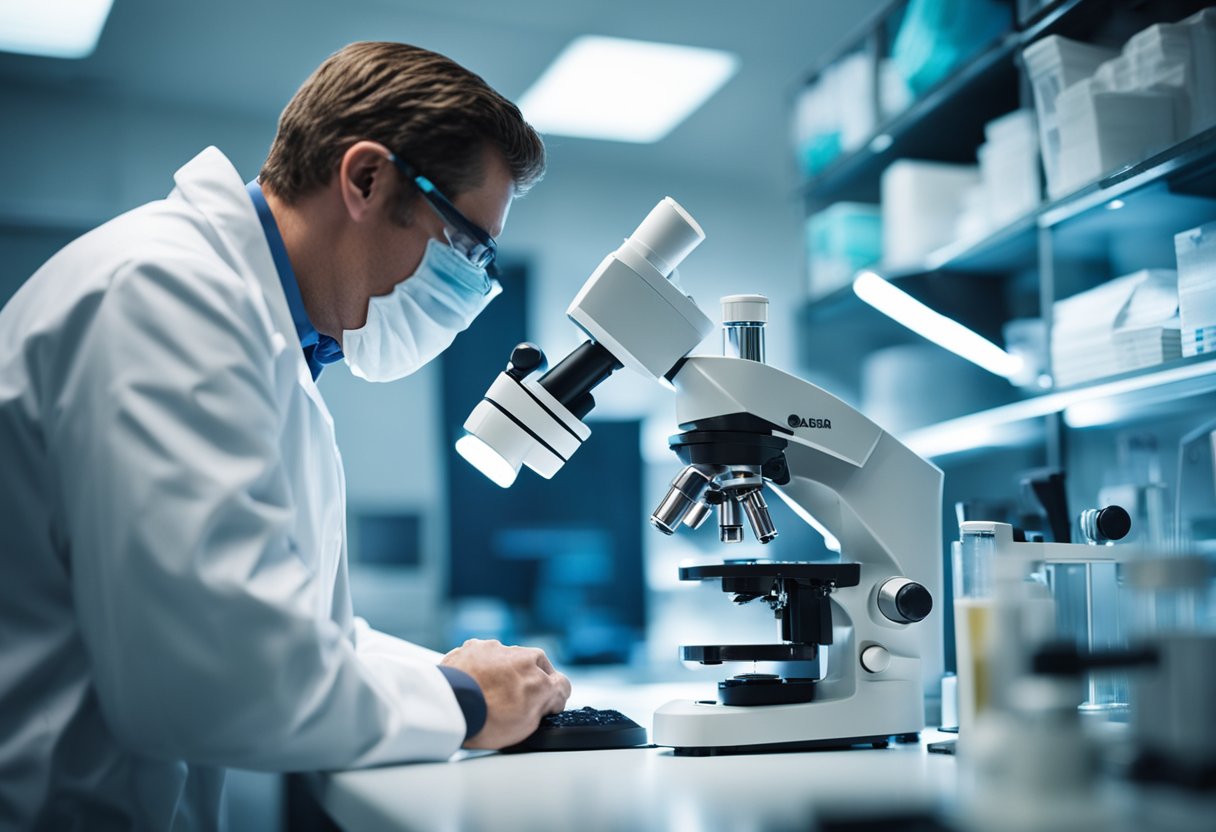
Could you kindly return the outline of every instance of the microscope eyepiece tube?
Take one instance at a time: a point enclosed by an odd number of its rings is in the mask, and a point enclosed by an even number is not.
[[[765,328],[768,312],[768,298],[762,295],[732,295],[721,298],[723,330],[723,354],[728,357],[733,357],[765,363]]]
[[[767,544],[779,535],[772,521],[766,502],[763,497],[761,489],[756,489],[743,495],[740,500],[756,538],[762,544]]]
[[[690,510],[699,503],[701,494],[710,482],[710,478],[693,466],[688,466],[677,475],[667,493],[650,518],[651,523],[663,533],[669,535],[673,534]]]
[[[749,322],[745,323],[725,325],[723,329],[723,354],[728,357],[735,357],[765,363],[765,341],[763,324],[757,325]]]
[[[587,394],[616,370],[621,369],[622,365],[606,348],[591,339],[584,342],[558,364],[540,377],[539,384],[580,419],[585,416],[587,412],[579,412],[581,403],[584,407],[589,402],[592,406],[595,402]]]

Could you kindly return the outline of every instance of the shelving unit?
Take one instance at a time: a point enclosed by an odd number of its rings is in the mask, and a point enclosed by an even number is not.
[[[1020,38],[1026,44],[1045,36],[1055,34],[1087,41],[1112,45],[1120,44],[1137,31],[1162,19],[1178,20],[1210,4],[1202,0],[1056,0],[1026,16],[1019,14]]]
[[[1001,321],[1029,315],[1043,318],[1050,338],[1054,302],[1121,275],[1146,268],[1174,268],[1173,234],[1216,220],[1216,127],[1102,177],[977,238],[957,240],[930,253],[915,267],[872,269],[932,307],[1001,343]],[[1216,408],[1216,356],[1201,355],[1068,387],[1009,390],[1010,396],[930,424],[895,431],[909,446],[946,469],[946,501],[1006,494],[1017,472],[1044,464],[1067,469],[1071,488],[1088,506],[1112,479],[1131,478],[1127,437],[1148,437],[1136,447],[1155,446],[1162,482],[1173,481],[1179,437],[1209,419]],[[1034,106],[1020,53],[1032,42],[1052,34],[1117,47],[1152,22],[1181,20],[1215,0],[1059,0],[1036,9],[1021,1],[1012,28],[901,113],[879,125],[869,143],[840,158],[803,184],[798,192],[808,215],[840,200],[878,202],[882,171],[898,158],[973,162],[986,122],[1019,106]],[[812,371],[824,365],[826,381],[859,388],[864,354],[887,346],[924,342],[860,301],[849,286],[807,301],[800,310],[804,362]],[[941,388],[964,382],[941,376]]]
[[[962,66],[948,79],[913,103],[904,111],[881,123],[861,147],[836,159],[803,186],[803,195],[808,213],[838,200],[878,201],[878,175],[892,160],[902,157],[931,158],[940,161],[962,161],[974,158],[974,149],[981,139],[983,122],[1015,107],[1017,102],[1016,87],[1010,95],[1011,86],[1016,79],[1014,57],[1019,41],[1015,35],[1009,35],[992,44]],[[943,121],[958,122],[957,113],[967,112],[971,129],[961,133],[937,131],[933,124]],[[984,118],[976,123],[971,114]]]
[[[879,264],[872,269],[895,283],[914,284],[918,278],[941,272],[958,272],[970,274],[995,274],[1015,272],[1036,265],[1038,250],[1037,232],[1055,228],[1111,204],[1113,200],[1125,200],[1156,187],[1165,197],[1216,194],[1216,128],[1211,128],[1143,161],[1110,173],[1101,179],[1059,199],[1046,202],[1035,211],[978,239],[960,240],[934,251],[918,266],[890,270]],[[848,286],[829,294],[807,301],[806,314],[813,319],[855,311],[861,304]]]
[[[1059,389],[1013,403],[974,413],[908,432],[901,438],[917,453],[932,458],[984,451],[994,447],[1015,447],[1042,440],[1043,432],[1025,424],[1051,415],[1069,413],[1070,409],[1087,408],[1085,412],[1070,421],[1075,426],[1089,427],[1134,419],[1139,415],[1157,414],[1181,407],[1185,400],[1216,391],[1216,355],[1202,355],[1123,374],[1068,388]]]

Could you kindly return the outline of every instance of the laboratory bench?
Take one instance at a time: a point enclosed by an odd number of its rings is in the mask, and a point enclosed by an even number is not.
[[[806,830],[823,814],[926,814],[950,795],[957,777],[954,757],[926,753],[923,742],[948,736],[931,731],[921,743],[873,749],[700,757],[675,756],[670,748],[647,747],[611,750],[509,754],[461,751],[451,761],[312,775],[312,791],[326,812],[342,829],[372,832],[454,832],[468,830],[580,830],[605,830],[706,832],[748,830]],[[651,712],[672,698],[704,698],[714,682],[590,689],[577,683],[569,707],[616,708],[649,728]]]
[[[787,830],[965,830],[955,816],[968,779],[952,756],[927,752],[926,745],[952,736],[927,730],[918,744],[805,752],[701,757],[675,756],[670,748],[645,747],[632,749],[514,754],[462,751],[449,761],[310,775],[307,783],[318,802],[339,828],[364,832],[475,832],[479,830],[576,830],[580,832],[670,830],[681,832],[783,832]],[[1117,813],[1123,823],[1103,830],[1216,830],[1216,796],[1154,791],[1132,799],[1135,791],[1114,780],[1106,786],[1107,797],[1122,803]],[[569,707],[617,708],[649,728],[652,710],[672,698],[704,698],[708,684],[639,685],[627,687],[577,685]]]

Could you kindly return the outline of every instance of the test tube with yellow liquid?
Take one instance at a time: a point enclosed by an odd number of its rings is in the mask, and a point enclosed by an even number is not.
[[[988,647],[994,607],[993,586],[994,559],[996,555],[995,537],[990,533],[965,531],[953,545],[954,614],[957,675],[958,714],[960,735],[973,725],[978,714],[991,704]]]

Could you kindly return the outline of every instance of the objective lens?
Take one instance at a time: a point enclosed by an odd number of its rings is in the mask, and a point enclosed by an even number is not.
[[[776,538],[778,534],[773,523],[766,503],[759,488],[743,495],[740,499],[756,538],[762,544],[767,544]]]
[[[727,494],[718,509],[719,520],[720,538],[721,543],[738,543],[743,541],[743,530],[741,522],[739,504],[737,500]]]
[[[711,507],[703,501],[699,501],[692,506],[683,519],[683,523],[691,529],[695,530],[702,526],[711,513]]]
[[[688,466],[676,476],[665,496],[650,518],[650,522],[663,533],[669,535],[673,534],[685,516],[698,502],[701,494],[710,481],[709,477],[692,466]]]

